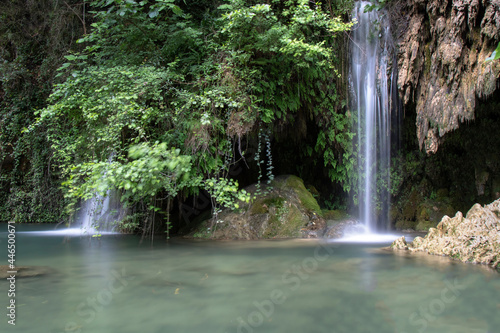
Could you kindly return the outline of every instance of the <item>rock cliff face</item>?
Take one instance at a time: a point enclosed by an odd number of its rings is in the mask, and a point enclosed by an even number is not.
[[[425,147],[426,153],[435,153],[443,136],[447,133],[458,128],[461,123],[474,119],[476,106],[498,91],[500,74],[500,61],[485,62],[497,46],[500,39],[500,0],[394,0],[389,10],[393,19],[393,27],[398,30],[399,38],[398,43],[399,91],[405,105],[415,104],[417,117],[416,122],[419,144],[421,149]]]

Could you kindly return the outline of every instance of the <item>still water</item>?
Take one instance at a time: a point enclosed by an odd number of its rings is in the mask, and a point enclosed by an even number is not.
[[[87,236],[44,235],[20,231],[41,230],[44,226],[24,226],[16,232],[17,266],[49,266],[52,270],[48,275],[16,279],[17,326],[9,326],[6,314],[8,281],[0,280],[0,300],[3,310],[0,332],[31,332],[148,333],[277,332],[350,332],[388,332],[483,333],[500,331],[500,274],[483,266],[455,262],[442,257],[386,252],[379,249],[389,244],[351,243],[326,243],[310,240],[242,241],[196,241],[156,239],[153,246],[148,242],[140,243],[140,237],[128,235],[103,235],[100,240]],[[6,225],[1,225],[0,246],[6,266],[7,241]]]

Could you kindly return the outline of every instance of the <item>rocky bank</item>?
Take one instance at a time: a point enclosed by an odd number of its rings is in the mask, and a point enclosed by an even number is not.
[[[416,237],[411,243],[407,243],[404,236],[396,240],[391,246],[392,249],[398,250],[421,251],[436,255],[446,255],[464,262],[468,262],[486,264],[500,269],[500,199],[488,205],[482,206],[478,204],[474,205],[464,217],[460,211],[452,218],[445,215],[436,228],[431,228],[425,237]]]

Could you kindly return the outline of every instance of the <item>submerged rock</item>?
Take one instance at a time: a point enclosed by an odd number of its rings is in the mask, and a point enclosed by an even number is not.
[[[218,216],[217,220],[211,218],[201,223],[195,230],[188,234],[188,237],[223,239],[243,239],[284,238],[298,237],[311,238],[321,237],[325,230],[326,224],[319,206],[312,194],[306,189],[302,180],[295,176],[288,175],[276,177],[269,185],[261,184],[261,192],[266,193],[260,195],[248,204],[240,202],[240,209],[236,210],[224,209]],[[246,188],[248,193],[255,194],[258,186],[253,185]]]
[[[469,211],[465,217],[459,212],[452,218],[445,216],[437,226],[436,228],[431,228],[425,237],[416,237],[411,243],[407,243],[403,236],[392,243],[391,248],[395,249],[415,251],[423,251],[430,254],[441,255],[446,255],[464,262],[468,262],[486,264],[500,269],[500,199],[490,204],[483,207],[478,204],[474,205]]]
[[[49,274],[55,272],[52,268],[44,266],[19,266],[15,268],[16,274],[15,273],[16,278],[33,277]],[[11,271],[8,265],[0,265],[0,279],[4,279],[9,277],[13,274],[7,272]]]

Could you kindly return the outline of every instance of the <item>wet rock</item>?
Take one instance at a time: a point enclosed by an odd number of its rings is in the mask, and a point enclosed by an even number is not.
[[[413,251],[423,251],[430,254],[441,255],[446,255],[462,261],[467,262],[486,264],[500,269],[500,199],[490,204],[483,207],[478,204],[474,205],[469,211],[465,217],[458,211],[454,217],[445,216],[437,226],[436,228],[431,228],[428,233],[424,238],[416,237],[413,242],[406,245],[408,250]],[[404,249],[406,241],[400,238],[393,243],[391,247],[394,249]]]
[[[336,239],[341,238],[350,233],[361,233],[365,231],[365,227],[362,223],[357,220],[349,218],[345,218],[340,220],[327,220],[327,229],[324,234],[324,237],[327,238]]]
[[[391,248],[397,250],[408,250],[408,245],[405,239],[405,236],[401,236],[401,237],[397,239],[391,244]]]

